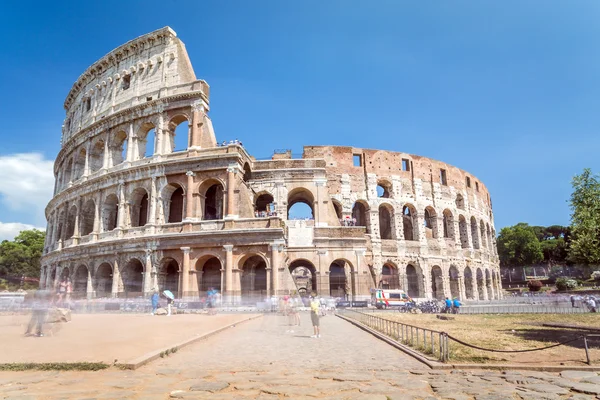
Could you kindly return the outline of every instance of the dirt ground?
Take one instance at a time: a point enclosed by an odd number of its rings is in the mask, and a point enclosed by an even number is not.
[[[527,314],[509,315],[505,314],[489,315],[451,315],[457,319],[448,321],[438,319],[433,314],[414,314],[386,313],[379,316],[424,328],[445,332],[467,343],[486,348],[506,350],[520,350],[538,348],[573,339],[584,333],[600,333],[584,331],[577,329],[543,327],[542,323],[557,323],[600,328],[600,314],[571,314],[553,315],[541,314],[537,315]],[[545,350],[522,353],[498,353],[476,350],[450,341],[450,356],[452,362],[485,363],[553,364],[576,365],[586,365],[586,360],[583,339],[568,344]],[[600,365],[600,337],[588,338],[592,364]]]
[[[191,315],[156,316],[136,314],[73,314],[72,321],[65,323],[46,324],[45,337],[25,337],[24,333],[29,319],[27,315],[0,316],[0,363],[49,362],[103,362],[111,364],[116,360],[120,363],[134,359],[152,351],[160,350],[214,330],[253,317],[249,314],[227,314],[211,316],[201,314]]]

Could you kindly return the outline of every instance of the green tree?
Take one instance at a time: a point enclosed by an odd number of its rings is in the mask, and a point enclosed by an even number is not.
[[[525,223],[520,223],[510,227],[502,228],[497,241],[497,247],[501,265],[506,266],[524,266],[538,263],[543,260],[543,254],[541,245],[532,227]]]
[[[33,278],[39,278],[40,270],[40,260],[43,250],[45,238],[45,232],[36,229],[22,231],[17,235],[13,241],[4,240],[0,244],[0,275],[19,277],[23,275]]]
[[[572,181],[573,191],[570,200],[570,205],[572,210],[571,219],[571,239],[568,257],[573,263],[589,264],[600,264],[600,183],[597,175],[593,175],[590,169],[584,169],[583,173],[574,177]]]

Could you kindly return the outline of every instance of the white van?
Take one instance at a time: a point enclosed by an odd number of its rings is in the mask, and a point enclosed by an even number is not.
[[[398,289],[371,289],[371,302],[376,308],[380,309],[384,309],[392,307],[403,307],[407,305],[407,304],[413,300],[402,290]]]

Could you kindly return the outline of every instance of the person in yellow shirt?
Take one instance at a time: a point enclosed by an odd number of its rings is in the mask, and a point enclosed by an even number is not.
[[[320,338],[320,308],[321,306],[320,301],[317,297],[316,293],[313,292],[311,296],[310,306],[311,310],[311,319],[314,331],[314,335],[311,336],[311,338]]]

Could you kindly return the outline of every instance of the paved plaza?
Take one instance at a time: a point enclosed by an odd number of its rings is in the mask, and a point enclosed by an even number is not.
[[[551,373],[515,371],[508,372],[488,371],[434,371],[356,327],[334,316],[322,318],[322,337],[318,339],[309,338],[312,333],[308,314],[302,314],[302,327],[290,333],[283,317],[270,315],[242,324],[185,348],[175,354],[142,367],[134,371],[113,369],[95,372],[0,372],[0,399],[164,399],[174,398],[191,399],[302,399],[307,398],[338,399],[595,399],[594,393],[600,395],[600,376],[595,373],[584,372],[555,374]]]

